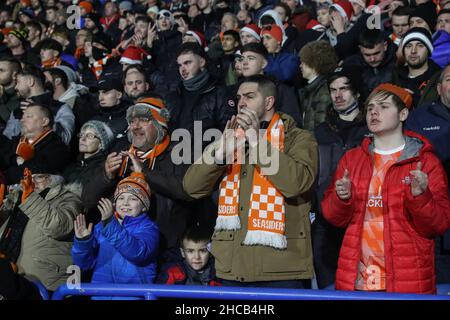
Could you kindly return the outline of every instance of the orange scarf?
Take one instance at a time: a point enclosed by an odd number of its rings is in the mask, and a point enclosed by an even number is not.
[[[42,61],[42,68],[47,69],[53,68],[58,66],[61,65],[61,58],[57,57],[59,58],[49,59],[45,61]]]
[[[79,60],[80,59],[83,54],[84,56],[84,49],[83,47],[80,47],[76,48],[74,55],[77,60]]]
[[[49,129],[45,131],[40,135],[31,143],[29,143],[27,138],[23,137],[21,137],[17,146],[16,150],[17,160],[19,165],[26,161],[30,160],[34,157],[35,149],[35,145],[45,138],[53,130]],[[19,163],[20,160],[22,163]]]
[[[279,249],[283,249],[287,248],[287,242],[285,234],[285,201],[283,196],[279,191],[267,177],[261,174],[261,169],[255,165],[253,177],[252,190],[250,197],[248,216],[247,233],[243,243],[245,245],[261,245],[273,247]],[[220,189],[218,215],[215,228],[217,230],[239,230],[241,226],[239,214],[240,175],[241,163],[236,163],[227,167],[227,172],[220,184]],[[269,124],[265,134],[267,141],[271,143],[273,147],[283,152],[284,148],[284,125],[279,115],[275,113]]]
[[[150,150],[146,152],[138,151],[140,150],[135,149],[133,145],[130,147],[129,152],[133,154],[137,157],[139,161],[143,163],[148,159],[148,168],[153,169],[156,158],[166,150],[170,142],[169,135],[166,134],[162,142],[156,145]],[[123,159],[119,172],[119,176],[123,178],[128,168],[129,158],[128,156]]]
[[[89,65],[91,69],[91,70],[95,75],[95,76],[98,81],[103,71],[104,65],[106,65],[110,58],[114,57],[113,56],[112,54],[108,54],[103,58],[99,60],[94,62],[94,63]]]

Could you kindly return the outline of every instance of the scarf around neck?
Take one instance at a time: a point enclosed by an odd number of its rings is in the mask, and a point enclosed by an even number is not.
[[[207,70],[205,69],[199,74],[191,79],[187,80],[183,80],[183,84],[186,90],[191,92],[200,90],[208,81],[209,79],[209,74]]]
[[[146,152],[140,151],[135,148],[132,144],[128,152],[132,153],[137,157],[139,161],[143,163],[148,160],[148,168],[153,169],[156,158],[166,150],[170,142],[170,138],[168,134],[166,134],[162,142],[154,146],[153,148]],[[127,155],[122,161],[121,167],[119,171],[119,177],[125,177],[128,167],[130,160]]]
[[[261,245],[281,249],[287,249],[287,242],[285,234],[285,201],[283,195],[276,187],[266,176],[262,175],[261,170],[258,166],[254,166],[253,180],[248,213],[247,233],[243,243],[245,245]],[[220,188],[218,214],[215,227],[216,231],[227,230],[239,230],[241,226],[239,214],[240,176],[241,164],[235,163],[228,167],[225,175],[220,184]],[[269,124],[265,134],[266,139],[275,148],[282,152],[284,151],[284,125],[278,113],[275,113]]]

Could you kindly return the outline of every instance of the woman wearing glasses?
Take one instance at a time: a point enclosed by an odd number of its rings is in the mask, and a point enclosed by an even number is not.
[[[65,183],[80,183],[82,188],[94,175],[94,172],[104,161],[106,157],[106,153],[110,145],[114,138],[113,133],[106,123],[95,120],[90,120],[83,125],[78,136],[79,138],[79,153],[76,162],[71,163],[64,172]]]

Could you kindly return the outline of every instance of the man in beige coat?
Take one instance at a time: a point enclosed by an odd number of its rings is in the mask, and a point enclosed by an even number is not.
[[[188,170],[183,181],[185,191],[194,198],[201,198],[214,192],[219,181],[219,212],[212,240],[212,252],[218,277],[222,279],[223,285],[238,286],[300,288],[308,287],[313,271],[309,213],[311,206],[309,192],[315,178],[318,164],[317,144],[312,135],[306,131],[296,127],[293,118],[275,111],[276,88],[273,82],[262,75],[248,77],[240,86],[237,94],[238,102],[238,114],[228,122],[221,139],[206,148],[201,159],[197,160]],[[266,147],[266,153],[255,155]]]
[[[0,247],[4,249],[3,253],[17,272],[16,277],[20,277],[20,283],[27,283],[25,279],[33,281],[38,280],[49,290],[54,291],[68,279],[67,268],[72,265],[71,250],[73,238],[73,222],[81,209],[81,201],[79,196],[68,187],[63,185],[63,178],[57,175],[45,174],[31,174],[27,169],[20,187],[10,191],[0,209],[0,221],[5,221],[0,227]],[[10,290],[9,294],[16,298],[23,299],[27,298],[27,294],[17,295]],[[10,280],[3,277],[0,281],[0,291]],[[5,274],[3,269],[1,274]]]

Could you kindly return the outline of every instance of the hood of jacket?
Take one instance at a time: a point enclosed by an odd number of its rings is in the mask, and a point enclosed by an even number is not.
[[[433,152],[433,148],[431,143],[427,139],[421,135],[413,131],[405,130],[403,134],[404,134],[405,138],[405,147],[400,156],[398,162],[406,161],[405,162],[411,161],[414,158],[419,156],[424,153],[429,152]],[[373,141],[373,136],[365,138],[362,143],[362,147],[363,151],[369,154],[373,153],[374,146]]]

